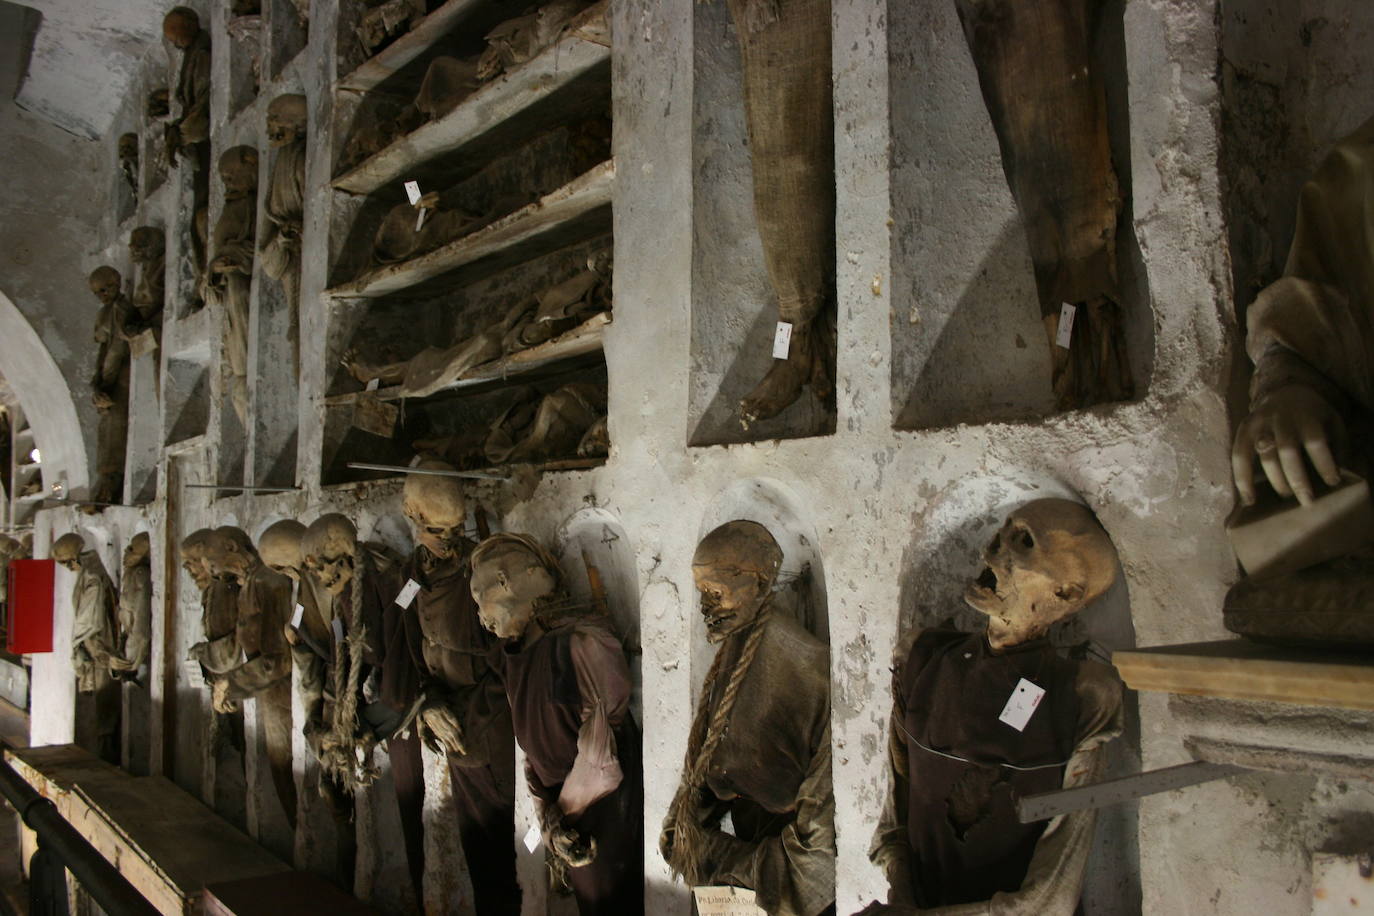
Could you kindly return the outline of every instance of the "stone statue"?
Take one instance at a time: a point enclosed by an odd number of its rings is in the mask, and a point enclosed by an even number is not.
[[[258,154],[253,147],[237,146],[227,150],[220,156],[219,167],[224,189],[224,204],[214,230],[208,267],[202,279],[202,296],[208,304],[223,305],[225,311],[224,352],[232,403],[241,422],[247,427],[248,389],[248,348],[249,296],[253,265],[257,202]]]
[[[162,228],[141,225],[131,232],[129,244],[131,258],[140,270],[132,299],[133,313],[126,325],[126,331],[131,338],[146,329],[152,329],[156,338],[160,341],[162,330],[162,316],[165,300],[165,238]]]
[[[88,549],[82,536],[76,533],[68,533],[58,538],[51,548],[51,559],[76,574],[72,595],[73,619],[71,640],[73,669],[75,673],[78,693],[95,694],[97,753],[102,759],[119,764],[119,746],[120,693],[110,673],[110,659],[115,655],[118,638],[114,587],[97,553]]]
[[[149,534],[142,532],[133,537],[124,551],[119,589],[118,618],[119,647],[109,658],[110,675],[117,679],[139,683],[140,671],[149,661],[151,635],[152,590]]]
[[[497,534],[483,541],[471,554],[471,587],[482,625],[497,636],[501,646],[492,656],[510,705],[515,736],[526,756],[526,784],[533,798],[554,883],[570,886],[581,913],[643,914],[642,813],[643,791],[639,733],[630,711],[631,675],[622,646],[606,621],[574,607],[564,587],[557,561],[535,540],[520,534]]]
[[[201,28],[197,14],[191,8],[178,6],[168,12],[163,21],[163,36],[183,53],[175,93],[178,110],[177,117],[165,127],[165,147],[168,164],[175,167],[179,154],[198,144],[208,143],[211,70],[210,32]]]
[[[411,473],[405,478],[403,510],[417,542],[404,575],[421,587],[412,604],[420,657],[424,703],[418,716],[421,733],[434,749],[446,753],[462,846],[473,882],[475,912],[519,916],[521,895],[516,878],[514,820],[514,742],[509,705],[497,678],[490,676],[489,658],[496,640],[482,627],[471,591],[469,558],[475,544],[463,535],[467,504],[457,478]],[[419,470],[454,470],[442,461],[422,461]]]
[[[1295,233],[1282,278],[1263,289],[1248,310],[1246,350],[1256,366],[1250,388],[1250,413],[1236,430],[1232,454],[1235,482],[1248,515],[1273,502],[1279,515],[1276,551],[1296,555],[1325,519],[1326,560],[1300,569],[1250,577],[1237,584],[1226,598],[1226,626],[1235,632],[1261,640],[1341,647],[1374,648],[1374,558],[1368,525],[1332,518],[1326,505],[1345,484],[1342,473],[1368,478],[1369,411],[1374,408],[1374,258],[1370,227],[1374,225],[1374,122],[1373,118],[1338,143],[1300,192]],[[1369,510],[1367,493],[1360,500],[1366,517]]]
[[[271,146],[276,152],[272,165],[264,210],[268,220],[259,247],[264,273],[281,283],[289,312],[288,327],[295,375],[299,376],[299,292],[301,261],[300,247],[303,217],[307,129],[307,105],[305,95],[287,94],[274,98],[267,110],[267,135]]]
[[[835,897],[834,799],[831,778],[829,649],[788,615],[774,612],[772,593],[782,562],[782,551],[764,525],[738,519],[716,528],[702,540],[693,558],[693,575],[700,595],[707,639],[719,647],[703,686],[689,737],[681,782],[664,824],[659,846],[672,871],[692,885],[730,885],[754,890],[759,907],[776,916],[815,916],[830,909]],[[727,813],[733,822],[733,835],[720,826]]]
[[[1116,227],[1122,195],[1111,160],[1104,83],[1092,53],[1104,7],[1103,0],[957,0],[957,7],[1001,151],[1004,170],[1026,232],[1052,361],[1052,386],[1060,410],[1132,398],[1134,390],[1125,339],[1116,255]],[[1057,345],[1060,316],[1065,304],[1075,307],[1069,348]]]
[[[238,586],[236,626],[230,638],[236,647],[230,667],[212,671],[212,706],[220,713],[236,712],[242,699],[255,699],[264,745],[278,799],[291,826],[296,822],[296,795],[291,752],[291,659],[284,629],[291,616],[291,580],[265,566],[244,531],[230,526],[215,529],[206,542],[205,562],[214,577],[231,580]]]
[[[139,182],[138,170],[139,166],[139,136],[135,133],[125,133],[118,138],[117,154],[121,170],[132,193],[137,199]]]
[[[122,501],[127,433],[130,360],[126,329],[133,309],[122,288],[122,277],[113,267],[101,266],[89,275],[89,287],[102,305],[97,314],[93,336],[97,346],[96,367],[91,380],[92,401],[98,412],[96,478],[90,501],[97,503],[112,504]]]
[[[1061,657],[1046,637],[1052,625],[1082,611],[1107,592],[1119,573],[1112,541],[1086,507],[1064,499],[1040,499],[1014,510],[982,554],[987,567],[966,587],[964,602],[989,618],[985,633],[964,633],[941,629],[919,631],[908,656],[895,671],[890,739],[891,791],[870,855],[887,873],[891,889],[888,905],[874,904],[864,913],[994,913],[1069,916],[1078,908],[1097,813],[1090,809],[1031,824],[1019,824],[1015,804],[1021,796],[1099,782],[1106,766],[1105,745],[1121,731],[1122,687],[1111,666]]]

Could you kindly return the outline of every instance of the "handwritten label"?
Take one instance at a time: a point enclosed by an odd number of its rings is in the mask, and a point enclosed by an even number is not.
[[[792,334],[792,323],[779,321],[776,327],[772,355],[776,359],[787,359],[790,352],[790,342]]]
[[[183,663],[187,681],[193,689],[201,689],[205,688],[206,684],[203,671],[200,663],[197,660],[189,659]]]
[[[332,622],[332,627],[335,641],[342,641],[344,638],[344,634],[343,625],[341,619],[336,617]]]
[[[531,854],[539,847],[541,840],[541,836],[538,824],[531,826],[524,836],[523,841],[525,846]]]
[[[766,912],[757,905],[755,891],[729,886],[702,886],[693,888],[698,913],[702,916],[767,916]]]
[[[414,579],[408,579],[404,586],[395,599],[395,603],[404,609],[410,606],[421,587]]]
[[[410,203],[413,206],[418,203],[422,196],[419,188],[418,181],[407,181],[403,184]]]
[[[299,629],[303,618],[304,608],[302,604],[296,603],[291,620],[290,625],[293,629]]]
[[[1070,349],[1072,331],[1077,307],[1069,303],[1062,303],[1056,338],[1056,343],[1060,348]]]
[[[380,378],[371,378],[366,385],[365,391],[378,391],[380,384]]]
[[[1042,688],[1021,677],[999,716],[999,720],[1015,729],[1019,732],[1023,730],[1038,707],[1046,691]]]

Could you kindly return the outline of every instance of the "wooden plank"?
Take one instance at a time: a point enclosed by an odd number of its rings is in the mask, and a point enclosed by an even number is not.
[[[523,243],[530,242],[612,202],[615,171],[614,161],[609,159],[537,201],[470,234],[424,255],[399,264],[385,266],[368,272],[351,282],[328,290],[326,294],[336,298],[359,297],[376,297],[404,290],[426,280]],[[560,239],[560,246],[569,242]]]
[[[439,40],[449,33],[463,19],[482,6],[485,0],[449,0],[440,7],[427,15],[410,30],[340,80],[338,89],[362,92],[369,91],[430,49]]]
[[[1114,652],[1112,661],[1126,684],[1135,690],[1369,710],[1374,710],[1374,659],[1366,655],[1263,645],[1242,640],[1228,640]]]
[[[292,871],[206,886],[204,916],[277,916],[284,913],[297,914],[328,914],[332,916],[380,916],[382,911],[351,896],[316,874],[303,871]]]
[[[523,66],[484,85],[444,117],[428,123],[402,137],[332,182],[335,188],[357,194],[370,194],[388,183],[403,181],[414,168],[440,155],[455,152],[495,128],[513,120],[539,102],[574,83],[580,77],[610,60],[610,48],[593,38],[603,31],[609,0],[603,0],[573,21],[564,37]]]

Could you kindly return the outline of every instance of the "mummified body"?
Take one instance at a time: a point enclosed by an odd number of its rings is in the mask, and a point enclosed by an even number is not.
[[[131,191],[135,196],[138,192],[139,178],[138,174],[139,164],[139,139],[137,133],[127,133],[120,136],[118,140],[117,151],[120,168]]]
[[[1117,575],[1117,558],[1109,538],[1086,507],[1059,498],[1030,502],[1011,514],[983,554],[987,569],[966,588],[965,602],[989,618],[985,634],[929,629],[918,634],[910,653],[894,673],[894,706],[889,747],[892,789],[871,854],[890,879],[890,903],[864,911],[878,913],[950,912],[1070,915],[1079,903],[1096,816],[1091,809],[1032,824],[1019,824],[1015,806],[1019,796],[1099,782],[1105,767],[1104,745],[1120,732],[1121,686],[1110,666],[1062,658],[1046,638],[1051,625],[1082,610],[1107,592]],[[1019,729],[1000,718],[1004,707],[1023,679],[1046,692]]]
[[[1284,501],[1296,500],[1303,508],[1289,510],[1295,516],[1318,511],[1311,506],[1324,485],[1337,486],[1342,467],[1367,478],[1374,403],[1374,125],[1372,118],[1337,145],[1302,189],[1294,238],[1282,278],[1262,290],[1247,312],[1247,351],[1256,366],[1250,389],[1250,414],[1237,429],[1232,452],[1233,473],[1243,503],[1253,505],[1258,497],[1255,467],[1257,460],[1270,487]],[[1289,573],[1243,579],[1226,597],[1226,626],[1235,632],[1261,640],[1341,647],[1374,647],[1374,558],[1367,537],[1354,536],[1348,544],[1348,554]]]
[[[289,312],[288,328],[292,349],[295,373],[299,375],[299,311],[300,245],[303,220],[307,114],[306,99],[301,95],[292,94],[276,97],[267,109],[267,133],[270,144],[276,151],[271,171],[265,207],[268,224],[264,228],[260,249],[264,273],[281,283]]]
[[[81,534],[69,533],[58,538],[51,551],[52,560],[76,574],[71,598],[74,612],[72,628],[72,663],[79,693],[94,694],[96,751],[101,758],[117,765],[119,760],[120,691],[110,672],[110,659],[115,656],[118,637],[115,604],[115,589],[97,553],[87,549]]]
[[[258,155],[255,149],[245,146],[229,148],[220,158],[219,166],[224,188],[224,203],[211,240],[210,262],[202,279],[202,295],[207,303],[223,305],[225,310],[224,363],[233,406],[241,422],[247,425],[247,402],[249,293],[253,266],[257,202]]]
[[[168,164],[175,166],[179,152],[194,152],[193,148],[209,144],[209,101],[211,78],[211,49],[209,32],[201,27],[196,12],[186,7],[175,7],[164,16],[163,34],[182,54],[175,94],[178,110],[176,119],[165,127],[165,147]]]
[[[206,543],[205,562],[214,577],[233,581],[238,586],[236,623],[232,634],[220,638],[230,644],[224,648],[207,651],[207,657],[231,660],[229,666],[211,669],[212,703],[216,711],[227,714],[236,710],[241,700],[255,698],[265,748],[276,792],[289,824],[295,825],[296,799],[291,750],[291,661],[283,629],[290,618],[291,596],[290,579],[265,566],[243,530],[223,526],[212,533]]]
[[[122,289],[122,278],[114,268],[103,266],[90,273],[89,286],[102,305],[97,314],[93,336],[97,345],[96,366],[91,380],[92,400],[98,412],[96,478],[91,500],[97,503],[115,503],[122,499],[127,432],[130,373],[130,357],[127,339],[127,327],[133,308]]]
[[[471,591],[469,558],[474,545],[462,532],[467,510],[460,483],[452,477],[412,474],[405,479],[404,512],[412,526],[417,545],[407,564],[405,577],[421,586],[406,617],[422,676],[423,705],[418,716],[421,732],[436,750],[446,752],[462,847],[472,879],[476,912],[518,915],[521,896],[516,878],[514,848],[514,743],[509,706],[498,679],[489,675],[495,638],[482,627]],[[422,470],[453,470],[443,462],[426,461],[417,466]]]
[[[1001,151],[1004,171],[1019,210],[1029,246],[1053,368],[1053,388],[1060,410],[1131,398],[1134,390],[1126,347],[1116,257],[1116,223],[1122,200],[1109,146],[1105,89],[1092,51],[1104,5],[1102,0],[958,0],[957,5]],[[1063,304],[1076,308],[1069,349],[1056,344]]]
[[[782,562],[782,551],[762,524],[735,520],[710,532],[698,547],[692,565],[709,640],[719,647],[703,688],[689,738],[682,779],[663,828],[659,846],[672,869],[691,885],[731,885],[755,890],[760,908],[780,916],[810,916],[833,911],[835,852],[830,739],[829,666],[827,647],[786,614],[774,613],[771,593]],[[721,820],[728,812],[735,828],[733,836],[721,828]]]
[[[631,679],[623,649],[605,619],[575,611],[562,585],[558,564],[540,544],[521,534],[498,534],[482,542],[473,552],[471,588],[483,626],[502,643],[493,657],[509,703],[515,736],[526,756],[526,783],[538,809],[543,843],[555,884],[564,882],[572,889],[581,915],[643,913],[642,818],[642,778],[639,733],[629,710]]]
[[[140,668],[148,663],[151,637],[151,585],[150,540],[147,533],[140,533],[131,540],[123,555],[123,572],[120,583],[118,609],[118,648],[109,660],[111,675],[117,679],[136,680]]]
[[[331,662],[326,672],[333,702],[321,705],[320,718],[306,722],[306,734],[325,771],[348,793],[371,782],[377,774],[370,761],[373,748],[382,741],[386,742],[416,899],[422,898],[423,854],[423,765],[418,734],[408,727],[418,707],[420,674],[405,629],[405,612],[395,602],[401,587],[401,563],[392,551],[380,545],[359,542],[352,521],[332,513],[316,520],[307,530],[302,546],[306,568],[331,596],[334,609]],[[368,703],[362,688],[375,673],[378,682],[377,701]]]
[[[132,231],[129,243],[130,257],[140,270],[132,299],[133,312],[125,328],[130,337],[147,329],[152,329],[156,338],[160,341],[162,330],[162,316],[165,299],[165,235],[161,228],[149,226],[139,226]]]

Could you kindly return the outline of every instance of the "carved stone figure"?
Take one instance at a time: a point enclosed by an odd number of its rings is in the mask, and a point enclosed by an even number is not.
[[[289,313],[288,328],[295,374],[299,376],[299,317],[300,249],[303,218],[307,116],[306,96],[288,93],[275,98],[267,109],[267,137],[275,152],[265,204],[267,223],[259,247],[264,273],[281,283]]]
[[[177,117],[165,127],[165,146],[168,165],[175,166],[179,154],[198,144],[209,143],[209,99],[211,76],[211,53],[209,32],[201,27],[197,14],[190,8],[178,6],[167,13],[163,22],[163,35],[182,55],[175,95],[178,111]]]
[[[420,586],[406,620],[419,626],[410,643],[417,647],[424,701],[419,714],[420,733],[433,748],[446,753],[462,846],[474,887],[474,905],[477,912],[518,915],[521,897],[516,877],[514,849],[514,743],[509,706],[498,680],[490,675],[489,658],[496,641],[481,625],[470,585],[469,557],[475,544],[464,536],[466,504],[460,482],[456,478],[412,473],[405,479],[403,511],[412,528],[417,546],[408,561],[405,576]],[[454,470],[444,462],[422,461],[417,468],[424,470]]]
[[[477,65],[476,74],[481,81],[489,81],[528,62],[559,39],[570,21],[580,12],[590,5],[590,0],[549,0],[533,11],[501,23],[485,37],[488,44]]]
[[[1045,637],[1053,624],[1083,610],[1107,592],[1117,577],[1117,557],[1109,538],[1087,507],[1062,499],[1035,500],[1012,512],[982,554],[987,567],[965,590],[964,602],[989,618],[984,634],[935,629],[918,632],[908,656],[894,673],[894,704],[890,733],[891,791],[872,850],[872,859],[884,868],[891,886],[889,905],[873,904],[869,913],[944,913],[1073,914],[1078,906],[1097,813],[1091,809],[1032,824],[1019,824],[1015,804],[1020,796],[1099,782],[1106,764],[1104,745],[1121,732],[1121,684],[1110,666],[1062,657]],[[1024,707],[1012,702],[1018,694],[1028,698]]]
[[[241,423],[247,425],[249,295],[253,265],[257,207],[258,155],[253,147],[237,146],[226,151],[220,156],[219,167],[224,189],[224,204],[215,227],[210,254],[211,258],[202,280],[202,295],[207,303],[224,305],[225,313],[224,353],[232,402]]]
[[[606,412],[606,386],[598,383],[575,382],[563,386],[544,396],[516,403],[503,414],[494,425],[485,443],[485,453],[490,464],[533,463],[573,456],[586,433]]]
[[[119,137],[117,151],[120,167],[132,193],[137,197],[139,181],[139,139],[137,133],[125,133]]]
[[[51,550],[51,559],[77,575],[71,597],[73,609],[72,638],[72,662],[79,693],[94,694],[96,725],[97,754],[103,759],[119,764],[118,738],[120,711],[120,693],[110,674],[110,658],[115,655],[118,636],[114,587],[97,553],[88,549],[82,536],[76,533],[69,533],[57,538]]]
[[[831,781],[829,655],[827,647],[787,615],[773,613],[772,592],[784,555],[771,534],[756,522],[736,520],[716,528],[701,541],[692,562],[708,640],[720,646],[704,683],[689,737],[681,782],[663,827],[659,846],[671,868],[691,885],[731,885],[755,890],[759,907],[778,916],[815,916],[833,907],[835,874],[834,799]],[[733,822],[733,836],[720,826],[727,813]]]
[[[96,478],[90,501],[97,503],[118,503],[122,498],[127,432],[128,401],[130,378],[130,359],[126,328],[133,308],[122,288],[122,277],[113,267],[101,266],[89,274],[89,287],[101,304],[96,318],[93,336],[97,346],[96,365],[91,381],[92,401],[98,412]]]
[[[109,661],[111,675],[117,679],[138,682],[140,669],[148,663],[150,650],[152,589],[149,535],[144,531],[132,538],[123,555],[123,570],[119,586],[118,623],[119,644]]]
[[[131,258],[139,270],[138,280],[135,287],[132,303],[134,313],[127,323],[126,330],[131,338],[146,329],[152,329],[160,342],[162,329],[162,315],[165,299],[165,237],[162,228],[141,225],[132,231],[129,244]]]
[[[354,29],[365,57],[369,57],[377,53],[394,39],[407,32],[427,14],[425,0],[363,0],[369,8]]]
[[[237,616],[233,633],[223,638],[233,642],[233,649],[212,654],[233,659],[228,667],[211,671],[212,703],[217,712],[228,713],[238,710],[240,701],[255,698],[266,753],[276,793],[289,823],[296,824],[296,796],[291,749],[291,659],[284,629],[291,616],[291,580],[264,565],[245,532],[235,527],[217,527],[206,541],[205,562],[214,577],[232,580],[237,586]]]
[[[1250,413],[1236,430],[1232,454],[1234,477],[1242,502],[1251,507],[1271,492],[1288,505],[1290,543],[1276,545],[1291,553],[1299,552],[1311,526],[1307,522],[1323,510],[1313,503],[1342,483],[1341,469],[1369,477],[1370,410],[1374,408],[1374,257],[1370,227],[1374,225],[1374,122],[1372,118],[1336,145],[1301,191],[1294,238],[1282,278],[1264,289],[1248,309],[1246,349],[1256,367],[1250,388]],[[1346,540],[1346,554],[1294,572],[1243,579],[1226,598],[1226,626],[1234,632],[1264,640],[1343,647],[1374,647],[1374,569],[1368,531],[1349,524],[1334,526],[1326,537]],[[1255,464],[1263,469],[1257,485]]]
[[[562,583],[561,571],[552,556],[532,538],[516,534],[497,534],[485,540],[473,551],[471,587],[482,624],[502,642],[493,656],[509,702],[515,736],[526,756],[526,782],[538,812],[541,832],[554,882],[570,885],[581,913],[643,914],[642,815],[642,781],[639,733],[629,709],[631,675],[621,644],[605,620],[574,608]]]

